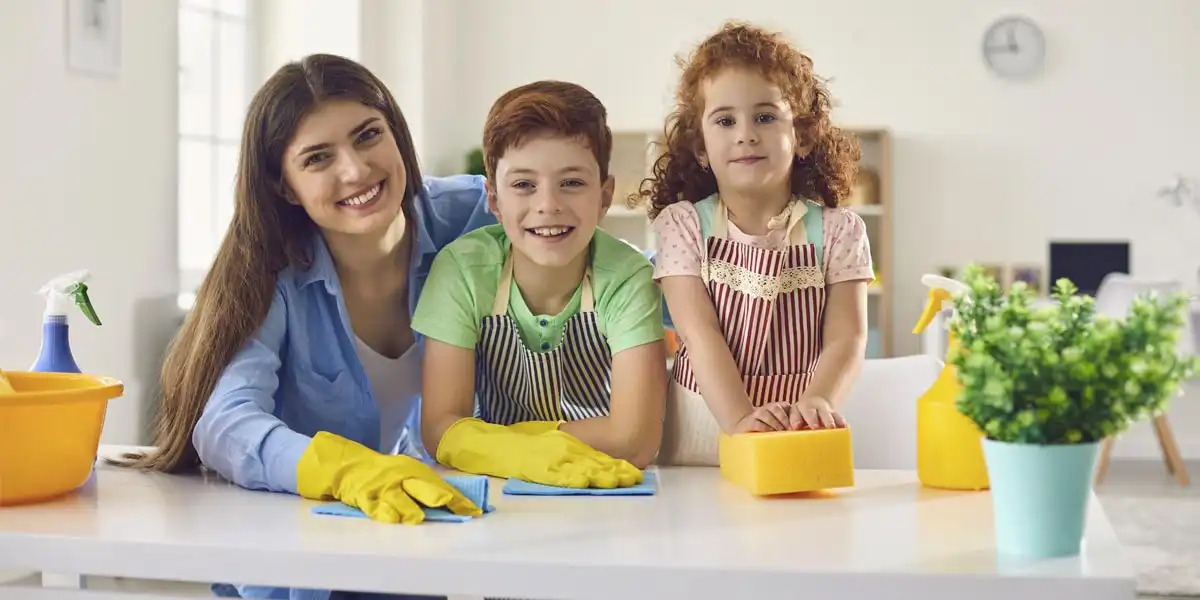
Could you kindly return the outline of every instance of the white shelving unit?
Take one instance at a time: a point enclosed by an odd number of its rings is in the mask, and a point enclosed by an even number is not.
[[[892,281],[894,249],[892,229],[893,209],[891,164],[892,142],[890,131],[885,128],[867,127],[860,128],[846,127],[847,131],[855,135],[859,142],[862,154],[859,165],[860,180],[856,184],[856,190],[843,205],[862,217],[866,225],[871,248],[876,280],[869,288],[868,315],[868,340],[867,355],[870,359],[893,356],[893,290]]]
[[[628,242],[643,251],[652,250],[653,244],[650,223],[644,207],[630,208],[626,206],[627,197],[638,190],[643,180],[650,175],[653,162],[658,151],[658,134],[648,131],[614,131],[610,170],[615,180],[615,191],[612,205],[600,225],[603,230]]]

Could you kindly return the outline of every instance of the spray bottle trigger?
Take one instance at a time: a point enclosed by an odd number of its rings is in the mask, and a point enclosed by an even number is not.
[[[913,330],[913,334],[918,334],[924,331],[934,318],[942,309],[945,302],[951,300],[952,297],[949,291],[941,288],[933,288],[928,292],[929,298],[923,312],[918,322]]]
[[[87,293],[87,284],[80,282],[67,286],[65,293],[72,296],[83,314],[95,325],[101,326],[102,324],[92,305],[89,297]]]

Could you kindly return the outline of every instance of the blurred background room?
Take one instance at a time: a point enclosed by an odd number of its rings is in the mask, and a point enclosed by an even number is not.
[[[968,262],[986,263],[1005,281],[1026,280],[1044,292],[1056,277],[1070,277],[1090,294],[1112,273],[1200,292],[1200,8],[1198,0],[915,0],[777,0],[202,0],[5,0],[0,3],[0,122],[7,141],[0,146],[0,341],[0,366],[23,369],[38,356],[43,300],[36,292],[49,278],[81,268],[91,271],[90,294],[103,326],[73,316],[71,345],[82,370],[121,378],[126,394],[110,403],[102,443],[146,444],[156,404],[159,363],[220,243],[233,209],[233,180],[244,111],[254,91],[278,66],[312,52],[335,53],[358,60],[384,79],[408,118],[425,174],[475,172],[484,115],[499,93],[543,77],[570,80],[588,87],[607,105],[615,139],[613,167],[621,194],[637,189],[669,108],[677,69],[674,58],[728,19],[744,19],[783,32],[809,54],[834,93],[836,123],[857,133],[864,149],[858,185],[848,204],[867,221],[878,279],[870,291],[870,358],[942,352],[938,333],[912,333],[926,297],[922,273],[954,275]],[[1200,460],[1200,387],[1193,381],[1168,412],[1176,444],[1184,459]],[[1114,460],[1147,463],[1150,480],[1170,482],[1152,423],[1143,421],[1115,443]],[[614,205],[601,226],[644,250],[650,250],[649,224],[640,209]],[[80,27],[103,32],[98,39],[78,39]]]

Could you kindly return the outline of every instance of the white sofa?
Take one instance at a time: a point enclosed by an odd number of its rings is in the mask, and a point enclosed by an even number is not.
[[[916,422],[917,400],[934,382],[943,367],[942,361],[926,353],[902,357],[866,360],[861,373],[843,402],[841,411],[851,429],[855,467],[862,469],[903,469],[912,470],[916,468]]]

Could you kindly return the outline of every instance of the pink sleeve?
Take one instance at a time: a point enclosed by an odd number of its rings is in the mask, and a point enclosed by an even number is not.
[[[654,278],[658,280],[665,276],[684,275],[701,276],[701,266],[704,246],[700,230],[699,217],[693,205],[687,202],[679,202],[666,207],[657,215],[652,224],[656,242],[656,248]]]
[[[825,285],[846,281],[864,279],[873,282],[874,274],[870,246],[865,223],[858,214],[846,209],[825,209],[824,226]]]

